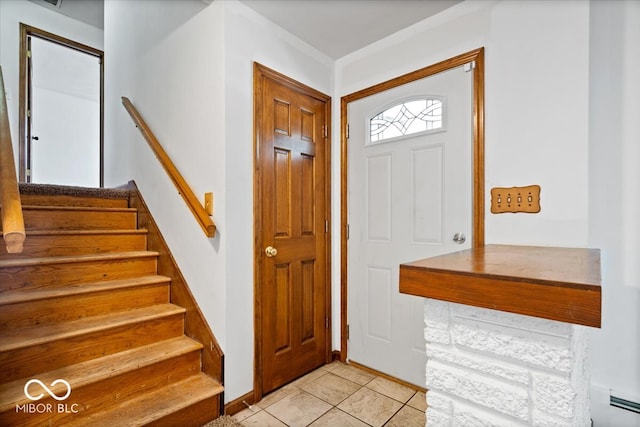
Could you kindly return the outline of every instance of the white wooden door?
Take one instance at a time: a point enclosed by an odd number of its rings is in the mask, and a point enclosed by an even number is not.
[[[100,164],[101,160],[100,133],[100,105],[101,67],[99,58],[81,51],[36,37],[31,37],[31,57],[32,65],[31,86],[32,90],[30,162],[30,182],[39,183],[93,187],[100,187]]]
[[[473,74],[459,67],[350,103],[348,107],[349,133],[348,204],[349,208],[348,275],[348,316],[349,328],[348,359],[418,386],[424,386],[426,359],[425,349],[423,299],[400,294],[398,286],[399,264],[470,248],[472,236],[472,110]],[[421,117],[409,101],[416,99],[439,99],[442,103],[443,120],[441,128],[379,141],[369,135],[371,118],[390,107],[404,104],[405,108],[398,107],[390,113],[398,119],[392,126],[410,128]],[[454,241],[455,233],[463,233],[467,240],[463,243]]]

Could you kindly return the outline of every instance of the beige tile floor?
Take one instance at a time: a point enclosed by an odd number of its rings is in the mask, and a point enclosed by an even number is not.
[[[336,362],[320,368],[264,397],[261,401],[237,414],[233,417],[245,426],[268,427],[300,427],[304,426],[321,427],[362,427],[373,426],[402,427],[425,426],[426,397],[424,392],[420,392],[349,365]]]

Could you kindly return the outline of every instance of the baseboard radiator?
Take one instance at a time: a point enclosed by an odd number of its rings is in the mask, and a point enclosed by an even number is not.
[[[640,403],[632,401],[619,397],[613,396],[615,395],[610,395],[610,405],[618,408],[630,411],[635,413],[640,414]]]

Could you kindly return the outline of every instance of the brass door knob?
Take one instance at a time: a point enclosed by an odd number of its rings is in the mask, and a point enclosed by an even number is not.
[[[277,254],[277,249],[271,246],[269,246],[265,249],[265,253],[267,257],[275,257]]]

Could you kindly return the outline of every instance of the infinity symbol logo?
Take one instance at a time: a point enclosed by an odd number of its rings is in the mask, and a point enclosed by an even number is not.
[[[56,384],[61,383],[65,385],[67,389],[66,394],[61,397],[58,396],[41,381],[37,379],[31,379],[25,384],[24,389],[24,393],[26,397],[33,401],[40,400],[44,396],[44,392],[35,397],[30,394],[28,390],[29,386],[33,383],[37,383],[53,398],[59,401],[65,400],[70,396],[71,392],[71,387],[69,383],[65,380],[61,379],[57,379],[49,385],[53,388]]]

